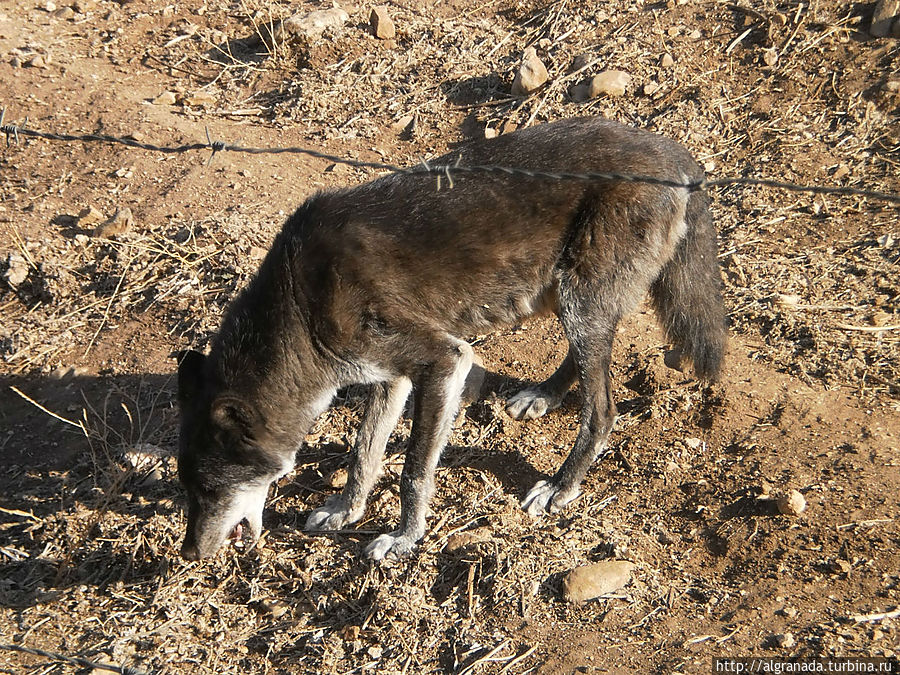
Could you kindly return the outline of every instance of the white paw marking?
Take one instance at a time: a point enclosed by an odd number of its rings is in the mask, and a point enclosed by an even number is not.
[[[536,389],[526,389],[514,395],[508,400],[506,409],[508,414],[515,419],[535,419],[558,407],[559,403],[540,390]]]
[[[379,561],[388,558],[394,559],[403,557],[412,552],[416,545],[416,541],[410,537],[403,535],[398,531],[392,533],[381,535],[366,547],[365,551],[365,555],[369,560]]]
[[[359,520],[361,514],[355,513],[345,505],[340,495],[332,497],[321,507],[312,512],[305,523],[304,530],[308,532],[331,530],[338,530]]]
[[[537,483],[526,495],[520,503],[522,508],[530,515],[537,517],[547,512],[554,513],[560,510],[580,494],[580,490],[576,489],[569,493],[565,493],[550,481],[542,480]]]

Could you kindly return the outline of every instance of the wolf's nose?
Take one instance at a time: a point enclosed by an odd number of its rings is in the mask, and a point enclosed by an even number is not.
[[[185,542],[181,549],[181,556],[185,559],[191,561],[195,561],[200,559],[200,553],[198,547],[194,544],[190,544]]]

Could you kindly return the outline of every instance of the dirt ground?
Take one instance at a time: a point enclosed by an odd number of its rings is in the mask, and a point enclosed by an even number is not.
[[[172,350],[206,346],[229,299],[246,283],[286,215],[317,189],[363,182],[378,174],[300,155],[162,154],[118,145],[56,142],[21,137],[0,152],[0,642],[156,673],[454,672],[471,673],[711,672],[714,656],[896,656],[900,651],[900,223],[896,204],[737,186],[712,192],[731,331],[723,382],[710,390],[662,363],[667,346],[646,306],[621,326],[612,372],[620,415],[607,457],[590,472],[582,496],[562,513],[533,521],[517,505],[527,488],[558,465],[575,437],[578,391],[545,419],[517,423],[503,412],[507,395],[553,371],[567,345],[555,320],[538,320],[488,336],[468,336],[490,372],[482,397],[463,412],[441,464],[428,534],[415,558],[376,566],[360,558],[362,545],[397,522],[397,480],[410,421],[404,419],[390,443],[387,469],[363,521],[349,532],[309,537],[300,529],[307,513],[335,491],[360,414],[363,391],[348,389],[319,421],[265,510],[265,538],[249,553],[230,549],[207,561],[186,563],[177,555],[185,519],[174,459],[178,439]],[[469,137],[580,115],[603,115],[674,137],[692,150],[712,177],[745,175],[900,193],[900,46],[896,39],[869,37],[873,3],[756,0],[743,5],[687,0],[648,2],[397,0],[386,5],[397,29],[393,40],[373,37],[368,5],[348,6],[344,26],[307,38],[271,29],[279,19],[332,5],[254,0],[28,0],[0,0],[0,77],[7,122],[45,131],[113,134],[155,144],[201,143],[206,137],[251,146],[303,146],[355,159],[413,165]],[[635,563],[628,586],[578,606],[561,598],[561,580],[569,569],[609,558]],[[528,45],[549,68],[549,85],[527,97],[510,96],[512,79]],[[571,88],[610,68],[630,74],[625,94],[575,101]],[[74,672],[78,667],[2,648],[0,673]],[[808,505],[801,515],[781,515],[774,497],[798,490]],[[97,224],[127,207],[134,219],[111,229]],[[471,531],[470,544],[448,551],[450,535]]]

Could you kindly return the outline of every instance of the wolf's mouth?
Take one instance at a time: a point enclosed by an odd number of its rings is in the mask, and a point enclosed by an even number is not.
[[[252,535],[248,520],[244,518],[236,524],[228,538],[235,548],[243,548],[251,543]]]

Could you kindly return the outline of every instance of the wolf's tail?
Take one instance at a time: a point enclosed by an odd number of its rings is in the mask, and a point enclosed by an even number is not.
[[[727,339],[726,319],[721,290],[721,276],[717,259],[716,234],[706,193],[698,190],[690,195],[686,209],[687,233],[678,246],[672,259],[666,264],[657,280],[652,284],[650,292],[653,305],[670,341],[680,348],[682,356],[692,361],[695,374],[702,379],[716,380],[723,360]]]

